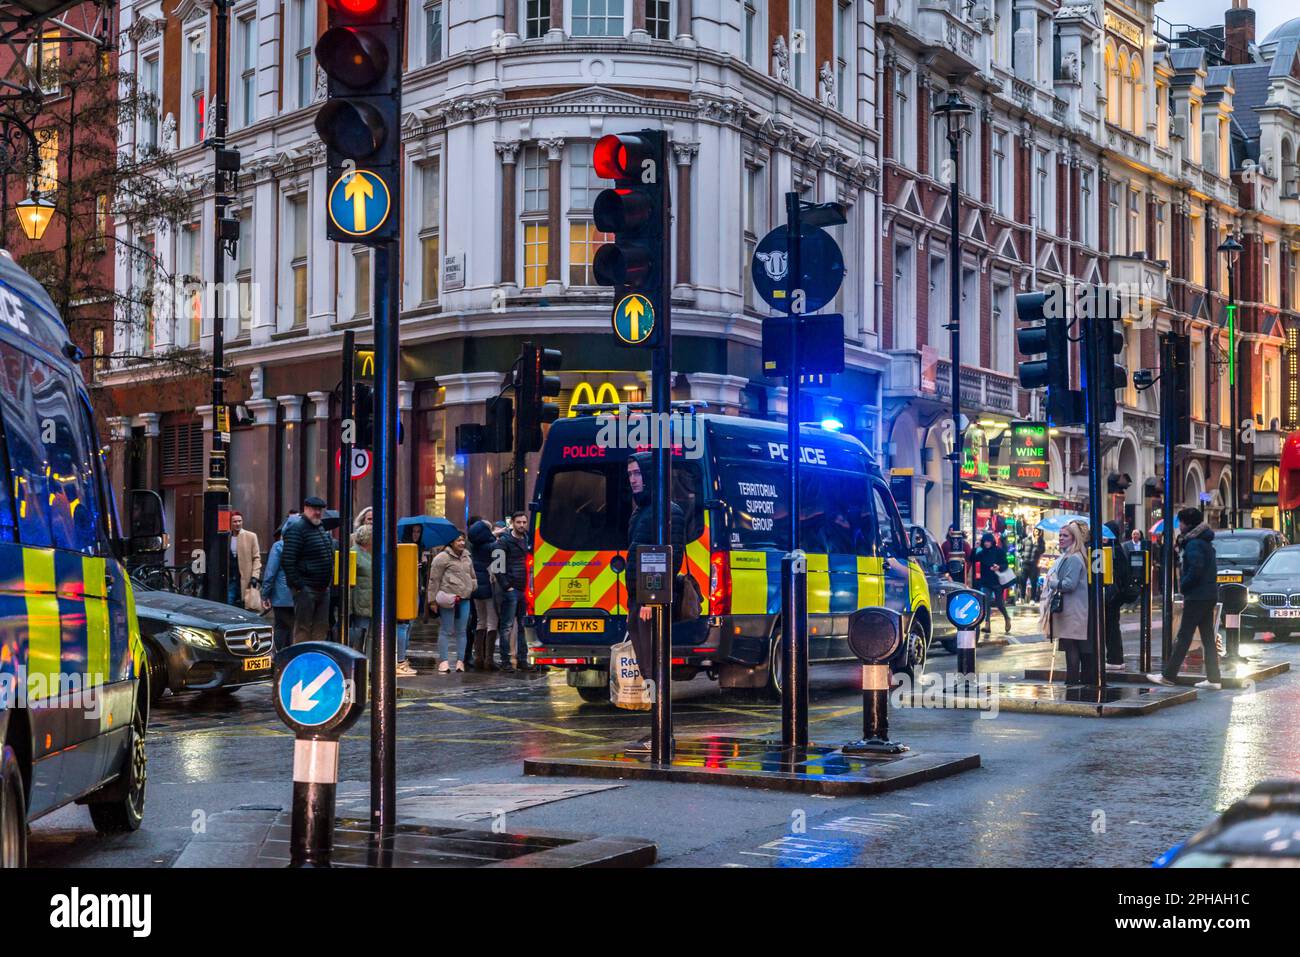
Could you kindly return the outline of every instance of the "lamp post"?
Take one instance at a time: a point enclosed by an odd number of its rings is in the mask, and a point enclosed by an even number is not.
[[[960,168],[960,145],[967,121],[975,109],[965,101],[954,86],[949,89],[945,99],[936,98],[933,111],[943,118],[949,147],[949,163],[946,172],[950,187],[949,205],[950,225],[949,281],[950,301],[950,316],[947,328],[950,334],[951,390],[953,437],[953,450],[950,455],[952,466],[952,527],[957,533],[950,538],[950,554],[964,555],[961,513],[961,467],[964,441],[961,420],[960,379],[960,321],[959,316],[960,290],[959,286],[961,249],[959,220]]]
[[[1228,302],[1226,307],[1229,345],[1228,366],[1228,378],[1232,419],[1231,445],[1232,495],[1230,514],[1231,528],[1241,528],[1239,509],[1240,511],[1242,474],[1239,468],[1239,449],[1241,422],[1241,413],[1238,383],[1237,311],[1235,274],[1237,264],[1244,247],[1231,233],[1226,240],[1218,246],[1218,252],[1225,256],[1228,273]]]

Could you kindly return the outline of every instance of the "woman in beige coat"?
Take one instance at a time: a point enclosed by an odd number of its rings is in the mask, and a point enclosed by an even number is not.
[[[1067,660],[1066,685],[1087,682],[1091,674],[1089,663],[1094,657],[1088,642],[1088,595],[1085,546],[1088,536],[1087,526],[1077,522],[1069,522],[1059,532],[1059,555],[1048,574],[1040,612],[1040,622],[1050,639],[1061,643]]]
[[[454,636],[456,653],[454,669],[463,673],[467,638],[467,626],[471,604],[469,600],[477,585],[477,579],[470,554],[466,546],[466,537],[462,534],[437,553],[430,564],[426,595],[429,609],[437,608],[440,620],[438,641],[439,673],[447,675],[453,666],[449,659],[449,636]]]

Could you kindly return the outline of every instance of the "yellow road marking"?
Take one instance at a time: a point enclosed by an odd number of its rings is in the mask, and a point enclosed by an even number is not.
[[[564,735],[600,741],[604,739],[600,736],[531,721],[462,708],[441,702],[431,701],[428,706],[454,713],[496,721],[520,725],[537,730],[547,731]]]

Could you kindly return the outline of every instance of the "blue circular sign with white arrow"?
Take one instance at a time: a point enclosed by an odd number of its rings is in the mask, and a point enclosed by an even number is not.
[[[310,728],[325,724],[333,719],[351,701],[351,690],[340,665],[328,655],[318,652],[310,652],[296,656],[285,665],[279,677],[277,692],[283,713],[295,724]]]
[[[833,238],[819,227],[803,226],[801,230],[801,266],[802,280],[795,285],[795,290],[802,290],[804,299],[800,313],[806,314],[815,312],[833,299],[842,284],[846,271],[842,252]],[[781,225],[767,233],[756,247],[751,264],[751,274],[757,293],[773,309],[789,314],[794,312],[788,293],[790,267],[786,225]]]
[[[951,592],[946,598],[945,611],[950,622],[960,630],[972,630],[983,620],[985,612],[985,598],[979,593],[969,589],[962,589]]]

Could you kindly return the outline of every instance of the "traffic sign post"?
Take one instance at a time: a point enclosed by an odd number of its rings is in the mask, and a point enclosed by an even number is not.
[[[1152,605],[1150,563],[1150,552],[1144,547],[1130,552],[1129,557],[1131,571],[1140,583],[1140,613],[1139,672],[1145,674],[1152,672],[1151,657],[1151,611]]]
[[[339,545],[339,568],[346,569],[350,567],[349,558],[351,543],[349,532],[352,524],[353,506],[353,486],[347,477],[357,431],[354,413],[355,335],[354,330],[345,330],[343,341],[342,372],[342,417],[344,425],[341,431],[341,443],[337,467],[339,471],[339,510],[340,522]],[[345,582],[339,589],[338,596],[339,618],[339,641],[346,644],[350,636],[351,590]]]
[[[849,618],[848,644],[851,651],[862,663],[863,733],[862,739],[843,746],[843,754],[899,754],[909,750],[907,746],[890,740],[888,730],[888,701],[890,686],[890,671],[889,660],[902,642],[902,619],[898,611],[874,607],[856,610]]]
[[[332,852],[338,763],[339,737],[356,722],[365,709],[367,669],[363,654],[333,642],[306,642],[289,647],[276,655],[274,670],[275,706],[280,717],[295,734],[292,817],[290,850],[292,867],[329,867]]]
[[[1243,662],[1239,650],[1241,623],[1241,614],[1247,605],[1248,589],[1243,583],[1223,583],[1218,586],[1219,598],[1223,611],[1223,618],[1226,636],[1224,661],[1228,664],[1234,666]],[[1211,653],[1211,649],[1204,649],[1207,656]]]
[[[959,589],[948,593],[945,604],[945,614],[957,630],[957,671],[964,682],[973,681],[976,673],[976,635],[986,613],[986,603],[984,595],[972,589]]]

